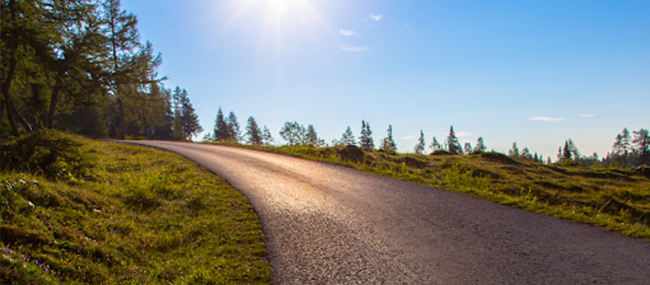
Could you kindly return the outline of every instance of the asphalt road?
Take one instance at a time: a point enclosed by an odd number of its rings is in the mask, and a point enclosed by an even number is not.
[[[157,141],[130,141],[178,153],[211,170],[225,179],[248,198],[262,221],[274,284],[650,284],[650,241],[634,239],[593,227],[492,203],[465,195],[360,172],[347,168],[259,151],[223,146]]]

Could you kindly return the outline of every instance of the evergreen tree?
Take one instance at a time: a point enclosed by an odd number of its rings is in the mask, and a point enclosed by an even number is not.
[[[474,147],[474,152],[480,153],[485,152],[485,151],[487,148],[484,143],[484,141],[482,137],[479,137],[477,141],[477,144],[475,148]]]
[[[265,126],[264,127],[262,133],[262,141],[264,145],[271,146],[274,141],[274,140],[269,129]]]
[[[337,144],[346,146],[349,145],[356,145],[355,141],[356,141],[352,131],[351,132],[351,128],[348,126],[346,130],[342,135],[341,139],[337,142]]]
[[[467,154],[471,154],[472,152],[472,147],[470,142],[466,142],[464,146],[464,153]]]
[[[181,94],[180,106],[181,110],[181,124],[183,132],[183,140],[190,140],[194,135],[203,131],[203,130],[199,123],[198,116],[195,111],[190,101],[187,91],[184,88]]]
[[[241,131],[240,126],[237,120],[237,118],[233,111],[231,111],[228,118],[227,123],[227,128],[228,140],[231,141],[236,142],[240,142],[241,140]]]
[[[633,143],[635,147],[636,152],[638,153],[639,157],[638,165],[650,164],[650,138],[649,131],[645,129],[640,129],[638,132],[634,130],[634,138]]]
[[[155,72],[153,71],[161,62],[160,56],[153,56],[151,45],[148,43],[143,49],[140,41],[140,37],[137,27],[137,18],[132,14],[127,14],[126,10],[121,10],[120,0],[107,0],[103,5],[103,9],[105,13],[104,20],[107,24],[105,31],[106,36],[108,40],[110,51],[110,60],[109,83],[111,96],[113,96],[118,106],[117,122],[118,126],[118,138],[124,139],[126,134],[126,126],[125,102],[128,96],[133,96],[135,93],[128,90],[132,86],[149,81],[158,81],[161,79],[153,79]]]
[[[181,119],[181,113],[180,109],[174,111],[174,118],[172,122],[172,135],[175,141],[176,140],[183,140],[183,131]]]
[[[289,142],[289,145],[296,145],[300,143],[304,142],[305,131],[304,127],[295,121],[293,122],[286,122],[282,129],[280,130],[280,134],[283,139]]]
[[[572,157],[571,149],[569,144],[568,141],[565,141],[565,144],[564,149],[562,153],[562,158],[561,160],[563,161],[567,159],[571,159]]]
[[[520,155],[519,150],[517,146],[516,142],[513,142],[513,145],[511,149],[509,150],[508,155],[511,157],[519,157]]]
[[[581,157],[581,155],[577,147],[572,140],[573,139],[569,139],[568,142],[568,147],[574,161],[578,161]]]
[[[532,160],[533,158],[533,157],[530,152],[528,148],[526,147],[522,150],[521,157],[528,160]]]
[[[414,149],[416,154],[423,154],[426,145],[425,140],[425,138],[422,130],[421,130],[419,139],[418,140],[418,145],[417,143]]]
[[[621,134],[621,138],[620,142],[621,150],[619,154],[623,159],[623,168],[627,168],[627,163],[629,155],[631,148],[630,142],[631,138],[630,133],[627,129],[628,128],[624,128],[623,132]]]
[[[455,155],[458,154],[462,154],[463,151],[459,141],[454,132],[453,127],[452,125],[450,128],[449,136],[447,137],[446,144],[448,152]]]
[[[225,141],[229,139],[229,136],[228,125],[224,117],[221,106],[219,109],[216,117],[215,124],[213,132],[215,141]]]
[[[386,152],[392,154],[396,153],[397,148],[393,138],[392,131],[392,125],[389,125],[388,129],[387,130],[387,137],[385,137],[382,141],[381,151],[382,150]]]
[[[311,146],[320,147],[324,145],[325,144],[324,140],[319,138],[316,132],[314,127],[310,124],[308,126],[304,136],[304,140],[303,144]]]
[[[246,135],[248,138],[248,144],[257,145],[262,144],[263,140],[262,133],[258,125],[255,120],[252,116],[250,116],[247,121],[246,131]]]
[[[539,161],[539,157],[537,153],[538,152],[535,152],[533,160],[535,161],[533,162],[539,162],[540,160]]]
[[[362,119],[362,124],[361,135],[359,139],[360,147],[368,151],[373,150],[375,146],[374,145],[374,141],[372,137],[372,132],[368,123],[363,120]]]
[[[432,153],[439,150],[442,150],[442,146],[441,145],[437,140],[435,136],[434,135],[432,143],[430,147],[432,151]]]

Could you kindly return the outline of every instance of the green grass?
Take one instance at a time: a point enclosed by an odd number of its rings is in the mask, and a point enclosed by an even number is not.
[[[447,155],[388,154],[376,151],[366,152],[356,157],[349,155],[343,147],[320,148],[301,146],[285,146],[277,147],[245,146],[312,160],[323,161],[354,168],[358,170],[480,197],[487,200],[582,223],[604,227],[611,231],[618,232],[629,236],[650,239],[650,179],[627,169],[606,168],[595,166],[590,167],[570,164],[554,164],[548,165],[520,159],[513,159],[499,153],[489,153],[453,156]]]
[[[81,149],[90,168],[84,175],[75,176],[70,173],[62,177],[48,179],[41,175],[12,172],[0,172],[0,283],[9,284],[269,284],[271,275],[266,258],[263,233],[258,219],[245,197],[217,176],[178,155],[151,149],[104,142],[96,142],[75,138],[83,144]]]

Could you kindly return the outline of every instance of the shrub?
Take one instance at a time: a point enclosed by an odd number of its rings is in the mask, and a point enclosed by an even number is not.
[[[23,171],[37,174],[40,173],[50,178],[65,178],[71,175],[82,175],[82,171],[88,166],[80,149],[83,144],[79,142],[71,136],[56,130],[46,129],[42,129],[31,133],[25,136],[11,140],[5,145],[1,146],[0,157],[0,170],[7,171]]]

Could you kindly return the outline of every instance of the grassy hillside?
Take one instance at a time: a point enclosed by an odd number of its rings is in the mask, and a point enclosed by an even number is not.
[[[467,155],[442,155],[388,154],[381,152],[364,152],[357,148],[334,147],[326,148],[319,148],[300,146],[283,146],[281,147],[254,147],[261,149],[313,160],[324,161],[355,168],[362,171],[468,194],[488,200],[583,223],[605,227],[609,230],[635,237],[650,238],[650,178],[629,169],[606,168],[595,166],[589,167],[567,163],[549,165],[530,161],[511,158],[499,153],[487,153]]]
[[[270,269],[265,259],[264,239],[258,218],[245,198],[222,179],[178,155],[151,149],[73,138],[83,144],[79,149],[85,167],[75,167],[75,163],[58,162],[45,168],[27,167],[38,175],[18,172],[0,172],[0,274],[0,284],[252,284],[270,283]]]

